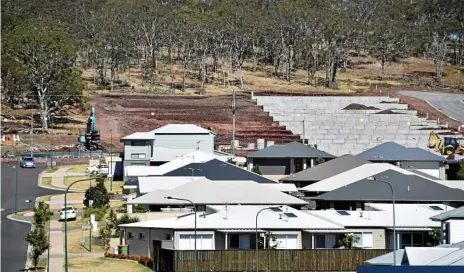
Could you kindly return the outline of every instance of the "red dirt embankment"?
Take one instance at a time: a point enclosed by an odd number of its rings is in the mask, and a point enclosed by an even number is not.
[[[230,144],[232,137],[232,113],[231,108],[232,96],[197,97],[189,96],[158,96],[136,95],[127,96],[113,95],[106,95],[93,98],[97,113],[97,123],[101,133],[103,145],[110,144],[110,128],[113,135],[113,145],[120,147],[119,139],[124,136],[139,131],[150,131],[170,123],[189,123],[208,128],[217,134],[216,139],[216,144]],[[241,95],[236,97],[236,139],[240,141],[240,145],[245,147],[247,143],[256,142],[257,137],[273,141],[277,144],[298,140],[299,136],[294,135],[283,127],[274,122],[271,117],[254,104],[248,96]]]

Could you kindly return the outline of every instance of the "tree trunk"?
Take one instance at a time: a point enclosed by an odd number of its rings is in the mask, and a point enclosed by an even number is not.
[[[383,78],[385,71],[385,55],[382,55],[381,62],[381,75]]]
[[[240,64],[239,67],[239,73],[240,79],[241,91],[244,91],[244,84],[243,77],[242,68],[242,64]]]
[[[252,72],[256,72],[257,68],[257,49],[255,45],[255,43],[253,40],[253,53],[252,68]]]
[[[437,52],[435,61],[436,77],[436,82],[441,85],[443,72],[445,64],[446,64],[445,60],[447,45],[445,41],[443,41],[437,45]]]
[[[336,57],[333,51],[331,50],[329,50],[327,67],[326,68],[326,87],[331,88],[336,88],[336,81],[335,83],[336,75],[336,68],[337,66],[336,61]]]
[[[185,91],[185,84],[186,76],[187,68],[187,64],[185,60],[184,59],[184,63],[182,73],[182,91],[186,92]]]

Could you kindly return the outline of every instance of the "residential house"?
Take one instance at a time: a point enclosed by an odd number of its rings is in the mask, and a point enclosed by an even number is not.
[[[443,244],[454,244],[459,242],[464,241],[464,206],[449,211],[445,211],[441,213],[430,218],[431,220],[435,221],[440,222],[441,226],[441,239]]]
[[[393,170],[389,170],[373,175],[374,178],[388,181],[391,185],[395,193],[395,201],[398,203],[446,203],[455,207],[464,204],[464,191],[451,188],[414,174],[409,175]],[[352,209],[362,208],[364,203],[369,202],[391,202],[392,198],[392,194],[389,185],[385,183],[377,181],[372,181],[367,177],[349,184],[340,184],[333,190],[317,196],[313,198],[316,202],[319,208]]]
[[[285,176],[296,173],[303,170],[315,166],[314,160],[318,158],[325,160],[333,159],[335,156],[319,150],[308,145],[297,142],[293,142],[282,145],[273,145],[247,155],[247,164],[248,170],[252,170],[254,165],[258,165],[261,171],[264,176],[271,176],[277,180]]]
[[[251,180],[260,183],[277,183],[277,182],[232,164],[218,160],[219,159],[214,159],[209,161],[201,163],[192,163],[169,172],[163,175],[168,176],[200,176],[205,177],[211,180]]]
[[[446,165],[446,159],[443,157],[422,149],[420,148],[408,148],[394,142],[386,142],[356,155],[361,158],[373,162],[389,163],[409,170],[417,170],[437,178],[446,179],[445,171]]]
[[[120,139],[124,144],[124,167],[129,166],[139,166],[160,165],[182,156],[196,151],[200,151],[211,154],[215,154],[214,147],[214,143],[215,133],[211,131],[195,125],[189,124],[169,124],[149,132],[138,132]]]
[[[448,245],[440,245],[433,247],[407,247],[404,249],[400,249],[396,251],[396,265],[399,266],[464,266],[464,242],[459,242],[459,243]],[[366,261],[369,264],[375,266],[380,266],[393,265],[394,260],[393,257],[393,252],[388,253]]]
[[[326,233],[326,231],[318,231],[316,238],[316,248],[334,248],[339,240],[349,233],[356,235],[360,240],[354,244],[355,247],[371,249],[393,249],[393,227],[392,204],[384,203],[367,203],[365,209],[356,211],[336,210],[326,210],[306,211],[307,213],[335,223],[344,227],[344,231],[334,231],[330,233]],[[428,233],[434,228],[438,228],[439,224],[434,222],[429,219],[430,215],[434,215],[438,211],[443,211],[452,209],[452,207],[440,204],[396,204],[395,218],[396,222],[397,249],[403,249],[409,246],[425,246],[429,244],[433,244],[433,237]]]
[[[357,167],[358,167],[371,162],[352,155],[344,155],[339,157],[315,166],[303,170],[285,177],[280,180],[281,182],[286,183],[291,183],[295,184],[297,188],[302,188],[317,182],[339,174]]]
[[[304,244],[311,243],[311,237],[307,231],[316,230],[341,230],[343,227],[320,218],[292,208],[287,206],[280,207],[276,206],[224,205],[220,206],[208,206],[207,212],[198,214],[196,219],[197,231],[197,250],[252,249],[256,248],[256,219],[258,219],[258,233],[262,236],[266,233],[272,233],[275,237],[266,243],[266,248],[273,247],[280,249],[302,249]],[[129,255],[151,255],[156,247],[161,248],[169,248],[179,250],[194,250],[194,222],[195,217],[192,212],[181,217],[148,221],[129,224],[120,225],[121,232],[120,237],[121,243],[129,244]]]

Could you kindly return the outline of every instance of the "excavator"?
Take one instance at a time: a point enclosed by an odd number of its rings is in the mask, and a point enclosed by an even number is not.
[[[452,154],[464,155],[464,146],[458,143],[457,139],[452,137],[445,137],[443,141],[436,133],[432,131],[429,136],[428,144],[428,148],[434,149],[436,152],[440,152],[443,155],[454,155]]]
[[[90,115],[88,119],[85,134],[78,137],[78,142],[81,149],[84,150],[93,151],[102,150],[103,148],[100,144],[100,133],[96,126],[96,112],[94,106],[93,108],[92,106]]]

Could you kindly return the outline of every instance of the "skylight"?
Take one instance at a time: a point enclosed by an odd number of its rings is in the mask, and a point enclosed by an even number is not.
[[[437,206],[429,206],[432,210],[436,210],[439,211],[443,210],[441,207]]]
[[[282,210],[278,207],[272,207],[269,209],[275,212],[282,212]]]
[[[346,215],[350,215],[351,214],[346,211],[342,210],[338,210],[337,212],[338,214],[346,216]]]
[[[298,216],[293,213],[284,213],[287,217],[291,218],[295,218]]]

